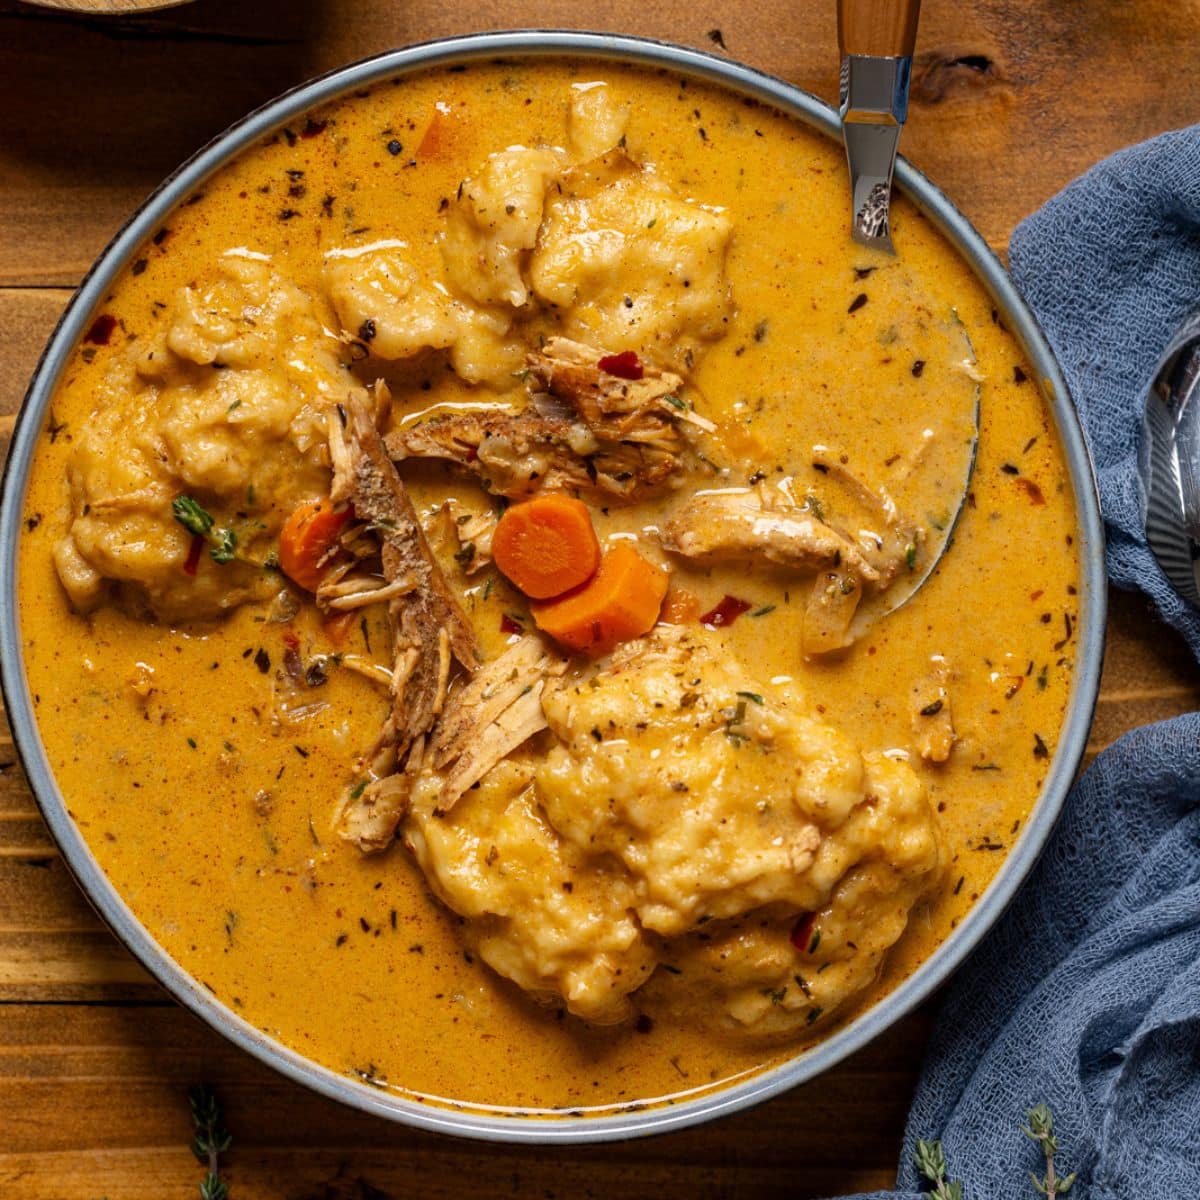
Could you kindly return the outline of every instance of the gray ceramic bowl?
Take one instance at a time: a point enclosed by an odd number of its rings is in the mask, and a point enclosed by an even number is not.
[[[824,103],[784,82],[730,61],[683,48],[630,37],[560,32],[520,31],[426,43],[359,62],[293,90],[239,122],[182,166],[147,201],[102,254],[68,307],[37,368],[16,427],[0,496],[0,658],[4,695],[15,739],[43,814],[74,876],[116,935],[175,998],[236,1044],[295,1081],[367,1112],[426,1129],[497,1141],[556,1143],[614,1140],[677,1129],[751,1106],[819,1074],[874,1039],[922,1001],[955,970],[998,918],[1037,859],[1053,827],[1085,747],[1100,676],[1105,615],[1103,537],[1092,467],[1066,384],[1037,323],[981,237],[930,182],[904,161],[897,165],[896,183],[969,262],[1044,382],[1063,445],[1079,516],[1082,575],[1079,599],[1078,665],[1060,742],[1034,813],[989,889],[937,952],[883,1001],[824,1042],[774,1068],[699,1097],[640,1111],[546,1119],[478,1106],[423,1103],[364,1085],[316,1064],[268,1037],[220,1003],[165,953],[111,885],[67,811],[40,741],[23,666],[16,600],[16,549],[30,464],[51,397],[93,310],[136,249],[162,224],[169,212],[231,158],[316,105],[377,81],[462,62],[504,56],[608,59],[661,68],[717,84],[775,107],[830,137],[838,137],[838,118]]]

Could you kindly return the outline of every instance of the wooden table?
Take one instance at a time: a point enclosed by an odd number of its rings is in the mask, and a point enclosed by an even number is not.
[[[195,1196],[200,1172],[189,1151],[188,1084],[210,1080],[219,1091],[236,1144],[227,1161],[235,1199],[449,1197],[461,1193],[572,1197],[806,1197],[891,1184],[907,1107],[933,1017],[928,1006],[836,1070],[755,1111],[700,1130],[616,1147],[539,1150],[484,1146],[426,1135],[367,1118],[310,1095],[234,1049],[171,1002],[101,926],[71,881],[37,814],[5,730],[0,726],[0,1193],[8,1200]],[[137,18],[82,17],[0,0],[0,452],[5,448],[28,376],[71,290],[120,222],[173,166],[238,115],[309,76],[364,55],[436,36],[503,26],[587,27],[640,33],[730,54],[832,100],[837,78],[832,0],[666,0],[654,6],[629,0],[546,0],[452,6],[445,0],[209,1]],[[1198,4],[1100,0],[925,0],[906,149],[1002,252],[1015,223],[1105,152],[1196,118],[1197,89],[1182,82],[1177,68],[1200,54]],[[1115,595],[1102,691],[1089,757],[1130,727],[1200,707],[1200,675],[1182,643],[1156,623],[1141,599]]]

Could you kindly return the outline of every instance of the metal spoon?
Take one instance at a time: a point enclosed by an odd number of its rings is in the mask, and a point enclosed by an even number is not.
[[[852,192],[851,234],[861,245],[895,254],[890,232],[890,204],[893,172],[901,130],[907,115],[908,93],[921,0],[838,0],[838,33],[841,58],[841,117]],[[929,469],[941,488],[949,519],[941,529],[931,528],[918,567],[882,594],[873,604],[866,604],[856,620],[858,631],[909,601],[930,578],[952,541],[952,536],[965,503],[974,467],[979,430],[979,387],[974,388],[973,402],[961,411],[938,413],[937,420],[943,425],[942,456]],[[969,339],[963,330],[967,360],[975,360]]]
[[[1165,574],[1179,593],[1195,605],[1200,606],[1200,316],[1196,316],[1179,331],[1168,346],[1147,395],[1138,458],[1139,472],[1144,492],[1144,518],[1148,542]]]
[[[838,0],[838,33],[841,58],[841,116],[852,190],[852,235],[864,245],[894,253],[889,223],[892,176],[901,129],[906,119],[912,60],[921,0]]]

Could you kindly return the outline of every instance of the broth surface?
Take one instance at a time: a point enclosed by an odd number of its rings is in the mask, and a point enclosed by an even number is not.
[[[849,241],[840,148],[782,115],[678,76],[598,63],[535,61],[427,73],[339,101],[240,157],[172,215],[102,305],[118,322],[108,339],[82,343],[67,370],[33,467],[20,560],[21,631],[40,730],[69,811],[114,885],[165,950],[234,1011],[303,1055],[376,1086],[477,1105],[542,1110],[615,1106],[693,1093],[780,1061],[876,1003],[934,951],[989,884],[1024,825],[1054,752],[1072,678],[1077,575],[1073,507],[1056,433],[1030,369],[969,269],[904,199],[893,210],[898,265]],[[287,625],[266,620],[263,605],[245,604],[217,622],[168,624],[137,619],[111,606],[76,614],[57,579],[51,551],[72,517],[65,481],[74,442],[116,353],[153,333],[172,295],[228,250],[246,249],[306,290],[321,291],[324,253],[344,241],[402,238],[419,270],[437,269],[436,220],[463,177],[503,145],[564,145],[571,85],[602,80],[631,111],[627,146],[678,194],[725,211],[734,225],[726,267],[735,309],[726,333],[697,359],[691,383],[732,458],[805,490],[813,481],[812,446],[846,447],[862,462],[905,450],[959,385],[894,353],[915,310],[961,322],[980,379],[981,427],[976,469],[951,551],[916,599],[872,627],[844,656],[807,662],[801,654],[806,581],[781,585],[778,573],[729,564],[675,569],[705,611],[733,594],[748,610],[722,632],[731,653],[763,679],[790,678],[823,720],[864,747],[904,756],[929,790],[947,865],[936,891],[918,906],[874,985],[835,1018],[782,1043],[739,1043],[654,1010],[619,1028],[593,1028],[555,1008],[540,1008],[463,947],[460,919],[432,898],[419,869],[402,847],[368,858],[332,835],[331,819],[388,710],[385,696],[350,670],[332,670],[314,698],[326,706],[296,727],[271,731],[273,673],[296,640],[305,658],[329,640],[309,608]],[[936,654],[950,662],[956,744],[945,764],[924,763],[915,753],[909,695]],[[389,374],[399,425],[465,402],[463,384],[441,364],[424,362]],[[521,598],[492,573],[452,579],[488,658],[508,644],[504,620]],[[601,542],[660,528],[676,496],[595,510]],[[477,506],[478,486],[434,463],[403,473],[419,513],[454,495]],[[351,631],[346,650],[365,654],[386,632],[375,620]],[[414,157],[441,105],[444,145],[437,157]]]

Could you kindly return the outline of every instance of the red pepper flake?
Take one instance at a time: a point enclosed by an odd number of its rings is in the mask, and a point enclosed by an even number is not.
[[[202,536],[194,535],[191,541],[187,557],[183,566],[184,573],[194,577],[197,573],[198,565],[204,550],[206,543]]]
[[[1045,498],[1039,486],[1032,480],[1027,477],[1021,476],[1015,480],[1016,485],[1025,492],[1033,506],[1040,506],[1046,503]]]
[[[600,370],[619,378],[630,381],[638,381],[644,378],[644,369],[636,352],[628,350],[612,355],[608,355],[600,358],[597,364]]]
[[[102,314],[96,317],[85,336],[84,341],[98,345],[108,345],[118,323],[116,318],[110,314]]]
[[[318,122],[314,121],[309,116],[299,136],[306,139],[312,138],[319,135],[326,129],[328,122],[324,121]]]
[[[792,928],[789,939],[794,948],[801,953],[807,953],[812,940],[816,918],[816,913],[809,913],[801,916]]]
[[[293,630],[288,630],[283,633],[282,640],[287,648],[293,651],[298,651],[300,640],[298,635]]]
[[[505,634],[519,634],[523,633],[523,628],[521,624],[508,614],[502,614],[499,627],[501,632]]]
[[[736,619],[751,609],[752,605],[748,602],[727,594],[714,608],[700,617],[700,623],[709,628],[714,628],[732,625]]]

